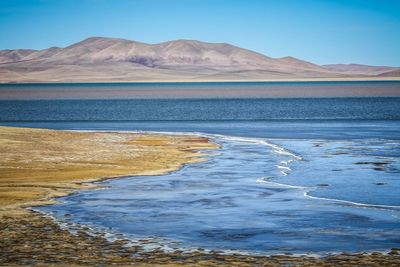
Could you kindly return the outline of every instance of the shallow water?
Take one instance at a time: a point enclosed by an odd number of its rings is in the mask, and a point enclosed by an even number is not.
[[[298,140],[276,139],[271,142],[261,138],[242,138],[223,135],[206,135],[223,146],[219,151],[213,151],[208,161],[187,166],[180,170],[167,175],[157,176],[130,177],[99,183],[110,187],[104,190],[84,191],[61,199],[61,204],[40,208],[63,220],[82,223],[124,234],[132,238],[160,237],[172,247],[189,249],[198,247],[216,250],[238,250],[253,253],[274,253],[278,252],[305,253],[317,253],[343,251],[379,250],[398,246],[400,240],[399,169],[400,142],[374,139],[352,141],[324,140]],[[66,218],[65,213],[74,215]]]

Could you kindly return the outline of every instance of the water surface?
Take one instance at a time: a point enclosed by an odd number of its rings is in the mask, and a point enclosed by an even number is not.
[[[249,138],[204,134],[223,146],[205,162],[191,165],[167,175],[130,177],[102,182],[109,189],[97,191],[85,191],[61,199],[61,204],[40,208],[63,220],[88,224],[101,229],[111,229],[133,239],[160,238],[171,248],[187,249],[200,248],[215,250],[236,250],[252,253],[325,253],[343,251],[369,251],[387,249],[397,246],[400,239],[400,205],[399,201],[400,141],[366,140],[305,140]],[[64,214],[73,214],[71,219]]]
[[[5,100],[60,99],[177,99],[191,99],[242,98],[299,98],[332,97],[400,97],[400,81],[323,81],[317,82],[312,82],[200,82],[166,83],[48,83],[26,84],[0,84],[0,99]]]
[[[123,234],[133,240],[156,239],[153,248],[158,246],[183,249],[202,248],[217,250],[237,250],[249,253],[325,253],[341,251],[385,250],[400,245],[400,98],[365,98],[218,99],[176,99],[8,100],[0,101],[0,124],[4,125],[76,130],[131,131],[150,131],[207,136],[221,145],[221,149],[212,151],[208,161],[189,165],[169,175],[129,177],[101,182],[108,189],[83,191],[60,199],[60,204],[39,208],[61,221],[84,224],[116,234]]]

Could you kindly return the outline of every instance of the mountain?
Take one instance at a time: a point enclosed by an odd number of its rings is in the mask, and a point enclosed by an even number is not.
[[[0,53],[0,64],[2,63],[15,62],[20,61],[24,58],[35,52],[36,52],[36,50],[24,49],[18,49],[14,50],[1,50]]]
[[[377,76],[381,77],[400,77],[400,69],[398,68],[387,72],[382,73]]]
[[[122,39],[98,37],[92,37],[64,48],[54,47],[42,50],[21,49],[0,51],[0,82],[90,82],[113,81],[172,81],[176,80],[193,81],[220,80],[260,80],[283,79],[346,78],[381,75],[387,71],[399,70],[399,68],[381,69],[390,67],[378,67],[355,65],[330,65],[322,66],[291,57],[272,58],[256,52],[238,47],[225,43],[210,43],[193,40],[178,40],[155,44],[150,44]],[[372,68],[382,68],[377,70]]]
[[[397,70],[400,70],[400,68],[391,67],[383,66],[374,66],[355,64],[331,64],[327,65],[322,65],[322,67],[327,69],[328,70],[340,73],[343,73],[353,75],[365,75],[370,76],[379,75]]]

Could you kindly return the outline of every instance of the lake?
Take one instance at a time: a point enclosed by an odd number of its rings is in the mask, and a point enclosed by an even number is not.
[[[240,83],[237,89],[224,89],[212,84],[186,84],[177,86],[157,84],[159,90],[175,91],[175,97],[144,99],[126,95],[126,91],[140,89],[124,88],[124,98],[117,94],[109,98],[98,93],[103,89],[112,95],[113,86],[105,85],[43,85],[3,86],[0,90],[14,90],[12,94],[0,93],[0,124],[5,125],[74,130],[131,131],[147,131],[206,136],[221,145],[221,149],[211,152],[207,161],[189,165],[168,175],[129,177],[100,182],[108,188],[102,190],[85,190],[59,199],[59,204],[37,208],[66,223],[80,223],[105,232],[112,236],[121,234],[135,242],[145,240],[154,242],[148,249],[179,249],[188,250],[199,248],[260,254],[283,253],[328,253],[342,251],[368,251],[383,250],[398,246],[400,237],[400,97],[306,97],[307,93],[300,98],[293,95],[289,98],[261,96],[259,91],[278,90],[258,88],[257,97],[252,95],[238,96],[249,85]],[[332,86],[344,93],[348,84],[288,83],[279,85],[300,92],[306,87],[315,92],[329,91]],[[361,87],[399,94],[399,83],[363,82],[349,85],[354,95]],[[204,85],[211,94],[206,97],[194,94],[178,98],[178,91],[203,90]],[[68,90],[82,91],[82,99],[70,99]],[[57,99],[37,96],[56,88]],[[214,91],[226,91],[230,97],[215,96]],[[120,85],[115,85],[116,90],[122,90]]]

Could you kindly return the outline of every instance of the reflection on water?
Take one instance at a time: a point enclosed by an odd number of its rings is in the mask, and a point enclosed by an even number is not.
[[[128,177],[100,183],[111,187],[103,190],[85,191],[63,198],[61,203],[53,206],[42,207],[41,210],[51,212],[62,220],[84,223],[126,234],[133,238],[160,237],[173,242],[171,246],[182,248],[234,249],[260,253],[291,252],[301,253],[310,252],[354,251],[384,249],[398,246],[400,238],[400,201],[398,197],[400,182],[398,175],[400,142],[382,139],[348,140],[304,140],[285,139],[273,140],[273,144],[260,138],[234,138],[221,135],[208,135],[223,146],[219,151],[212,151],[213,155],[206,162],[189,165],[176,172],[161,176]],[[65,213],[74,215],[66,218]]]

